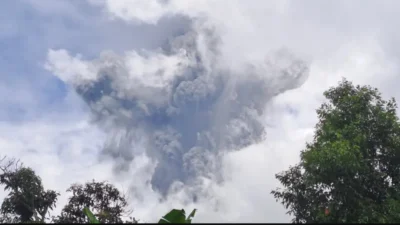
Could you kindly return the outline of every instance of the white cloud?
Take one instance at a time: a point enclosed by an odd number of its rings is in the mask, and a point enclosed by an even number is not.
[[[159,1],[110,0],[104,1],[89,1],[101,6],[115,19],[120,19],[130,22],[155,24],[167,17],[179,15],[186,16],[196,21],[192,26],[199,34],[198,39],[207,38],[207,31],[214,29],[220,41],[218,59],[212,58],[215,54],[205,46],[198,46],[199,52],[212,63],[217,61],[220,68],[228,69],[237,73],[245,71],[246,64],[251,63],[262,72],[267,54],[283,46],[310,61],[310,73],[307,80],[301,87],[280,94],[267,103],[264,118],[268,139],[263,143],[255,144],[236,152],[226,153],[223,157],[222,174],[226,181],[221,184],[204,179],[200,189],[202,196],[196,204],[189,201],[188,193],[199,186],[188,186],[171,193],[165,203],[158,204],[159,194],[150,189],[150,179],[154,172],[154,162],[141,153],[130,164],[130,171],[116,176],[112,171],[112,164],[96,164],[96,156],[106,136],[103,132],[89,125],[85,116],[66,120],[62,115],[52,115],[51,119],[16,126],[6,122],[0,123],[0,148],[7,154],[21,158],[26,164],[33,167],[42,177],[46,187],[64,190],[69,184],[94,178],[111,180],[119,186],[126,188],[134,181],[130,197],[135,216],[145,221],[155,221],[171,208],[184,207],[189,210],[195,207],[199,210],[194,222],[287,222],[288,218],[282,205],[274,201],[270,191],[279,185],[273,175],[299,160],[299,152],[312,137],[314,125],[317,121],[315,110],[323,101],[322,91],[336,84],[343,76],[358,84],[368,84],[380,88],[385,97],[400,97],[397,85],[399,81],[397,46],[389,45],[388,39],[400,36],[391,28],[398,24],[396,13],[399,7],[396,1],[389,5],[374,1],[335,1],[334,5],[317,1],[300,2],[251,0],[247,1],[232,0],[220,1],[195,0],[191,1],[181,0]],[[124,64],[127,78],[119,77],[118,89],[128,89],[124,93],[134,96],[147,95],[150,102],[153,92],[135,92],[133,87],[142,86],[162,89],[173,74],[181,73],[181,68],[191,64],[184,54],[163,55],[156,52],[139,53],[128,48],[125,57],[109,57],[111,66],[115,62]],[[84,80],[88,82],[97,79],[98,73],[107,64],[107,60],[87,61],[79,57],[71,57],[66,50],[49,50],[47,68],[65,82],[76,85]],[[159,80],[154,76],[155,72],[166,68]],[[163,104],[166,100],[160,94],[159,98]]]
[[[60,79],[65,82],[71,84],[75,84],[84,82],[88,82],[96,79],[98,71],[96,67],[90,63],[86,63],[81,61],[81,56],[79,55],[74,58],[70,56],[66,50],[59,50],[55,51],[53,50],[49,50],[48,55],[49,61],[53,63],[46,63],[45,68],[58,74]],[[77,76],[78,73],[81,76]]]
[[[140,201],[134,200],[139,206],[136,212],[139,218],[146,220],[156,219],[153,214],[161,214],[169,208],[183,205],[200,208],[196,221],[273,222],[282,222],[288,219],[282,206],[277,203],[269,193],[277,184],[274,174],[297,162],[300,151],[311,138],[316,119],[315,109],[323,102],[322,92],[331,86],[336,85],[342,76],[361,84],[372,84],[381,88],[387,87],[396,79],[395,75],[398,70],[393,60],[388,58],[381,45],[380,39],[375,35],[361,36],[369,31],[363,25],[355,32],[344,28],[332,26],[348,36],[335,36],[335,30],[324,27],[305,16],[300,17],[299,12],[306,9],[298,10],[295,16],[291,15],[294,6],[289,3],[281,4],[273,4],[261,1],[254,1],[243,3],[239,1],[219,2],[210,7],[210,1],[193,1],[190,6],[178,1],[171,1],[170,5],[163,7],[159,3],[146,1],[147,5],[142,7],[134,1],[108,1],[105,6],[110,13],[119,18],[129,21],[133,20],[148,23],[155,23],[165,16],[180,14],[194,18],[201,17],[207,21],[201,25],[197,24],[196,31],[202,35],[204,25],[216,29],[222,44],[219,61],[221,67],[228,68],[234,71],[241,71],[248,62],[255,64],[265,62],[265,57],[271,51],[282,46],[308,57],[311,61],[310,75],[304,86],[281,94],[268,103],[265,121],[268,133],[266,143],[254,145],[233,153],[228,153],[224,158],[223,175],[226,181],[222,184],[209,183],[202,187],[208,192],[196,204],[188,203],[184,191],[193,187],[186,187],[177,193],[169,195],[169,199],[163,205],[157,204],[157,195],[147,186],[136,186],[136,193],[141,196]],[[203,49],[199,46],[201,52],[207,56],[209,49]],[[392,95],[399,95],[393,90],[386,90]],[[140,65],[150,65],[151,61],[143,62]],[[338,8],[338,13],[347,8]],[[320,33],[312,30],[317,28]]]
[[[24,165],[32,167],[38,175],[42,177],[45,188],[58,190],[63,194],[58,205],[63,205],[66,201],[65,189],[71,184],[75,182],[84,182],[91,176],[97,179],[110,179],[111,170],[105,164],[101,165],[97,164],[96,160],[95,153],[102,144],[102,137],[101,132],[92,127],[87,123],[86,118],[75,118],[71,120],[66,118],[58,117],[57,121],[43,120],[16,125],[3,122],[0,125],[0,146],[3,155],[19,158]]]

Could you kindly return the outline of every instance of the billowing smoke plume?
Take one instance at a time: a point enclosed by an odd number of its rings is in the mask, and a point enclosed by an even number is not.
[[[220,47],[223,43],[217,31],[197,21],[191,29],[166,40],[166,44],[156,51],[132,51],[119,55],[109,52],[103,52],[97,60],[85,61],[78,57],[71,57],[66,50],[50,50],[46,67],[61,79],[72,85],[90,107],[95,121],[110,134],[100,156],[115,159],[115,171],[128,170],[130,164],[137,155],[144,152],[151,158],[158,162],[151,180],[152,187],[165,195],[176,181],[186,184],[194,183],[200,176],[220,181],[221,154],[227,151],[234,151],[261,141],[266,135],[261,119],[267,102],[274,96],[287,90],[295,88],[302,84],[307,76],[308,70],[307,64],[284,49],[266,53],[265,61],[246,61],[237,71],[238,65],[231,65],[227,59],[221,60]]]

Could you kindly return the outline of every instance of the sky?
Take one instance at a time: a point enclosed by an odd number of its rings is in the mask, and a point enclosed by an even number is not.
[[[269,192],[280,185],[273,175],[299,162],[299,153],[312,138],[317,119],[315,111],[324,100],[322,93],[339,82],[343,77],[356,84],[377,86],[385,98],[400,96],[397,86],[399,81],[400,40],[399,21],[400,1],[342,0],[333,1],[189,0],[3,0],[0,9],[0,96],[0,154],[19,158],[24,164],[33,168],[42,179],[45,188],[59,190],[62,194],[53,215],[58,214],[68,197],[65,191],[71,183],[95,180],[107,180],[126,193],[134,216],[142,221],[153,222],[172,208],[199,209],[193,222],[288,222],[291,218]],[[0,191],[0,199],[7,193]]]

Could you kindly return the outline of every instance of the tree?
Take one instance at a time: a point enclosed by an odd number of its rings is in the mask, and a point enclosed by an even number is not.
[[[128,212],[126,208],[128,205],[124,197],[117,188],[116,188],[111,184],[104,182],[98,182],[94,181],[89,182],[84,185],[78,184],[74,184],[66,191],[72,193],[68,203],[62,210],[61,215],[54,218],[54,222],[59,223],[89,223],[88,219],[83,211],[85,207],[91,210],[101,223],[124,223],[122,216]],[[137,222],[132,216],[130,221],[125,221],[125,223],[135,223]]]
[[[355,86],[350,82],[344,79],[336,86],[323,93],[329,102],[323,104],[317,111],[319,122],[317,123],[313,141],[306,144],[306,148],[301,153],[300,163],[275,176],[282,183],[283,189],[279,188],[271,192],[275,197],[288,209],[288,213],[294,216],[293,223],[336,222],[361,223],[374,222],[400,222],[400,127],[396,111],[397,105],[393,98],[387,101],[383,100],[378,90],[367,86]]]
[[[40,222],[44,222],[46,218],[46,214],[54,208],[59,194],[52,190],[44,190],[40,177],[36,175],[32,169],[25,167],[13,158],[3,165],[0,168],[1,172],[0,177],[0,184],[5,186],[5,190],[9,192],[6,198],[5,197],[0,209],[2,216],[2,222],[28,222],[33,221]],[[6,158],[4,156],[0,162],[4,163]]]

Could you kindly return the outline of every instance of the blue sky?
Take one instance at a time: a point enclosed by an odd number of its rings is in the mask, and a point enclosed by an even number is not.
[[[316,118],[315,109],[324,101],[322,93],[344,77],[358,84],[368,84],[379,88],[385,97],[400,97],[398,86],[400,78],[399,16],[400,5],[398,1],[344,1],[323,2],[319,1],[209,0],[178,0],[162,1],[152,0],[2,0],[0,10],[0,139],[0,155],[17,156],[41,176],[46,187],[63,192],[72,183],[93,179],[108,180],[128,192],[135,216],[145,221],[153,221],[172,207],[199,208],[196,222],[285,222],[289,220],[283,207],[278,204],[269,193],[277,184],[274,174],[297,162],[300,151],[312,137]],[[173,183],[162,204],[158,200],[163,196],[150,184],[155,180],[170,182],[161,171],[175,171],[178,182]],[[100,83],[106,75],[112,91],[105,93],[90,86]],[[94,92],[99,98],[89,99],[76,93],[81,88]],[[183,172],[193,175],[195,179],[190,181],[179,176]],[[63,205],[69,196],[61,195],[59,205]],[[195,192],[200,193],[195,203],[191,194]],[[288,50],[283,56],[278,54],[281,48]],[[292,67],[294,61],[303,62]],[[163,118],[161,123],[153,118]],[[262,130],[268,133],[264,139]],[[0,190],[0,198],[6,194]]]
[[[3,1],[0,10],[1,17],[0,24],[1,29],[0,36],[0,44],[1,52],[0,65],[1,83],[7,86],[6,91],[8,107],[1,109],[0,120],[22,120],[37,116],[45,112],[49,108],[55,110],[66,107],[64,102],[67,86],[62,82],[42,67],[46,59],[48,49],[66,48],[72,54],[81,54],[88,59],[95,58],[101,51],[109,49],[121,54],[126,49],[145,48],[155,48],[162,40],[157,40],[157,33],[160,29],[168,29],[168,21],[158,26],[147,26],[143,25],[131,26],[123,21],[109,21],[100,9],[89,4],[85,1],[74,0],[70,1],[31,1],[20,0],[16,1]],[[26,105],[18,96],[25,94],[37,96],[34,101]],[[151,39],[139,38],[147,33],[155,34]]]
[[[78,49],[85,50],[86,54],[95,54],[91,48],[87,48],[84,40],[87,26],[76,19],[67,15],[59,15],[52,13],[42,13],[34,6],[23,1],[4,1],[0,10],[2,17],[0,26],[3,27],[0,37],[1,58],[0,65],[0,70],[2,85],[6,86],[6,92],[8,107],[4,107],[1,114],[1,120],[23,120],[38,116],[48,108],[57,107],[63,107],[63,102],[66,95],[66,88],[65,84],[45,70],[42,66],[46,59],[47,49],[59,46],[67,46],[72,49]],[[37,96],[33,102],[25,103],[22,99],[17,96],[30,95]],[[77,37],[76,32],[82,33],[81,42]],[[86,13],[91,13],[88,9]]]

